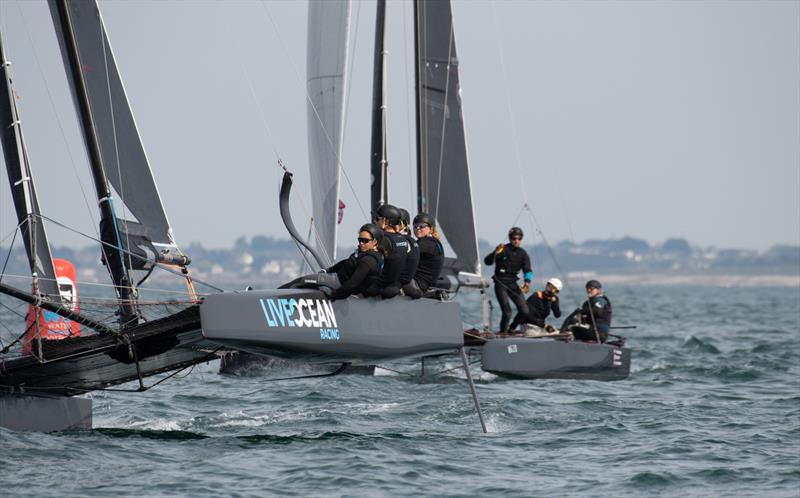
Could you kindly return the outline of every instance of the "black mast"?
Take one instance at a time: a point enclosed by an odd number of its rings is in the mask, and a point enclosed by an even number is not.
[[[372,129],[371,148],[371,207],[373,219],[379,206],[388,202],[388,171],[386,127],[385,74],[385,28],[386,0],[377,0],[373,87]]]
[[[68,0],[55,0],[59,26],[63,34],[65,55],[68,59],[67,73],[73,84],[83,133],[91,165],[92,176],[97,194],[101,220],[100,225],[103,257],[111,275],[120,304],[120,323],[125,327],[136,325],[138,321],[138,315],[136,309],[136,293],[132,286],[131,280],[124,262],[124,252],[117,225],[117,218],[114,211],[111,192],[104,168],[95,124],[93,120],[76,39],[71,20]]]

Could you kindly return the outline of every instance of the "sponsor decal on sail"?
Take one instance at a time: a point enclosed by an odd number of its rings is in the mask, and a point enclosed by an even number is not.
[[[340,335],[336,317],[331,301],[322,299],[269,298],[259,299],[268,328],[319,328],[320,340],[340,340]]]

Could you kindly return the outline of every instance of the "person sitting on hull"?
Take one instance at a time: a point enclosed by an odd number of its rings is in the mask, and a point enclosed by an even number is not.
[[[426,213],[420,213],[413,219],[413,226],[417,241],[419,253],[419,263],[412,279],[402,287],[404,294],[416,299],[422,297],[438,279],[444,264],[444,248],[439,240],[439,236],[435,226],[435,219]]]
[[[547,332],[552,332],[555,330],[552,326],[545,323],[545,319],[550,315],[551,311],[556,318],[561,318],[561,313],[558,294],[564,286],[559,278],[550,278],[546,284],[544,290],[535,292],[527,299],[528,311],[528,315],[517,314],[511,324],[510,329],[515,330],[519,325],[530,324]]]
[[[377,283],[369,288],[364,295],[375,296],[379,295],[385,298],[392,298],[400,293],[401,289],[399,280],[406,263],[407,256],[410,251],[410,246],[407,240],[399,233],[401,214],[398,208],[387,203],[378,208],[375,218],[376,225],[384,231],[384,236],[381,244],[385,257],[383,270]]]
[[[601,283],[596,280],[590,280],[585,284],[588,299],[566,319],[562,329],[571,332],[576,340],[588,342],[606,342],[610,329],[612,318],[612,307],[610,301],[603,292]]]
[[[495,285],[495,291],[502,313],[499,333],[508,333],[508,328],[512,313],[509,299],[513,300],[519,313],[523,316],[528,315],[528,307],[523,294],[528,292],[530,283],[533,277],[530,259],[525,249],[521,247],[524,233],[520,227],[513,227],[508,231],[509,243],[505,244],[500,244],[483,259],[486,265],[495,265],[495,270],[493,278]],[[518,274],[522,270],[524,283],[521,288],[517,283]]]
[[[384,256],[379,245],[384,236],[383,231],[374,224],[365,224],[359,230],[357,251],[347,258],[338,262],[326,270],[330,273],[335,273],[339,278],[340,286],[332,291],[328,297],[333,300],[346,298],[352,295],[361,294],[377,284],[384,264]]]
[[[409,229],[410,219],[410,213],[403,208],[399,208],[401,215],[401,219],[399,234],[405,238],[409,245],[409,249],[404,266],[401,272],[399,279],[400,286],[404,289],[412,280],[417,270],[420,259],[420,252],[417,240],[411,234]]]

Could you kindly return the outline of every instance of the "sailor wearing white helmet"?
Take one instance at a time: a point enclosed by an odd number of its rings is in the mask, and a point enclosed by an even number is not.
[[[515,329],[519,326],[528,323],[541,328],[546,328],[550,331],[551,326],[546,326],[545,320],[549,315],[551,311],[556,318],[560,318],[561,314],[558,295],[563,287],[561,280],[557,278],[552,278],[547,281],[544,290],[533,293],[527,300],[529,312],[526,316],[518,312],[511,325],[511,330]]]

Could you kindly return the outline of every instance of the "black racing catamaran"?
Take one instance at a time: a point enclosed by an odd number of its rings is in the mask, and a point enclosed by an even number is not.
[[[113,282],[114,298],[84,298],[80,309],[62,295],[44,226],[45,216],[40,210],[12,85],[11,68],[0,37],[2,76],[0,83],[0,124],[3,150],[21,235],[28,257],[32,279],[30,292],[8,284],[9,275],[0,276],[0,293],[14,298],[18,307],[5,306],[23,317],[17,309],[29,307],[25,332],[0,351],[0,426],[17,429],[56,430],[91,427],[91,400],[74,396],[138,379],[140,391],[147,390],[143,378],[209,360],[218,346],[202,339],[198,301],[187,267],[189,259],[176,245],[125,94],[97,4],[91,1],[49,0],[49,5],[89,160],[100,213],[101,256]],[[185,282],[187,293],[181,298],[147,300],[140,296],[141,286],[157,267],[167,268]],[[44,313],[74,331],[80,326],[81,332],[59,340],[47,340],[46,325],[38,317]]]

